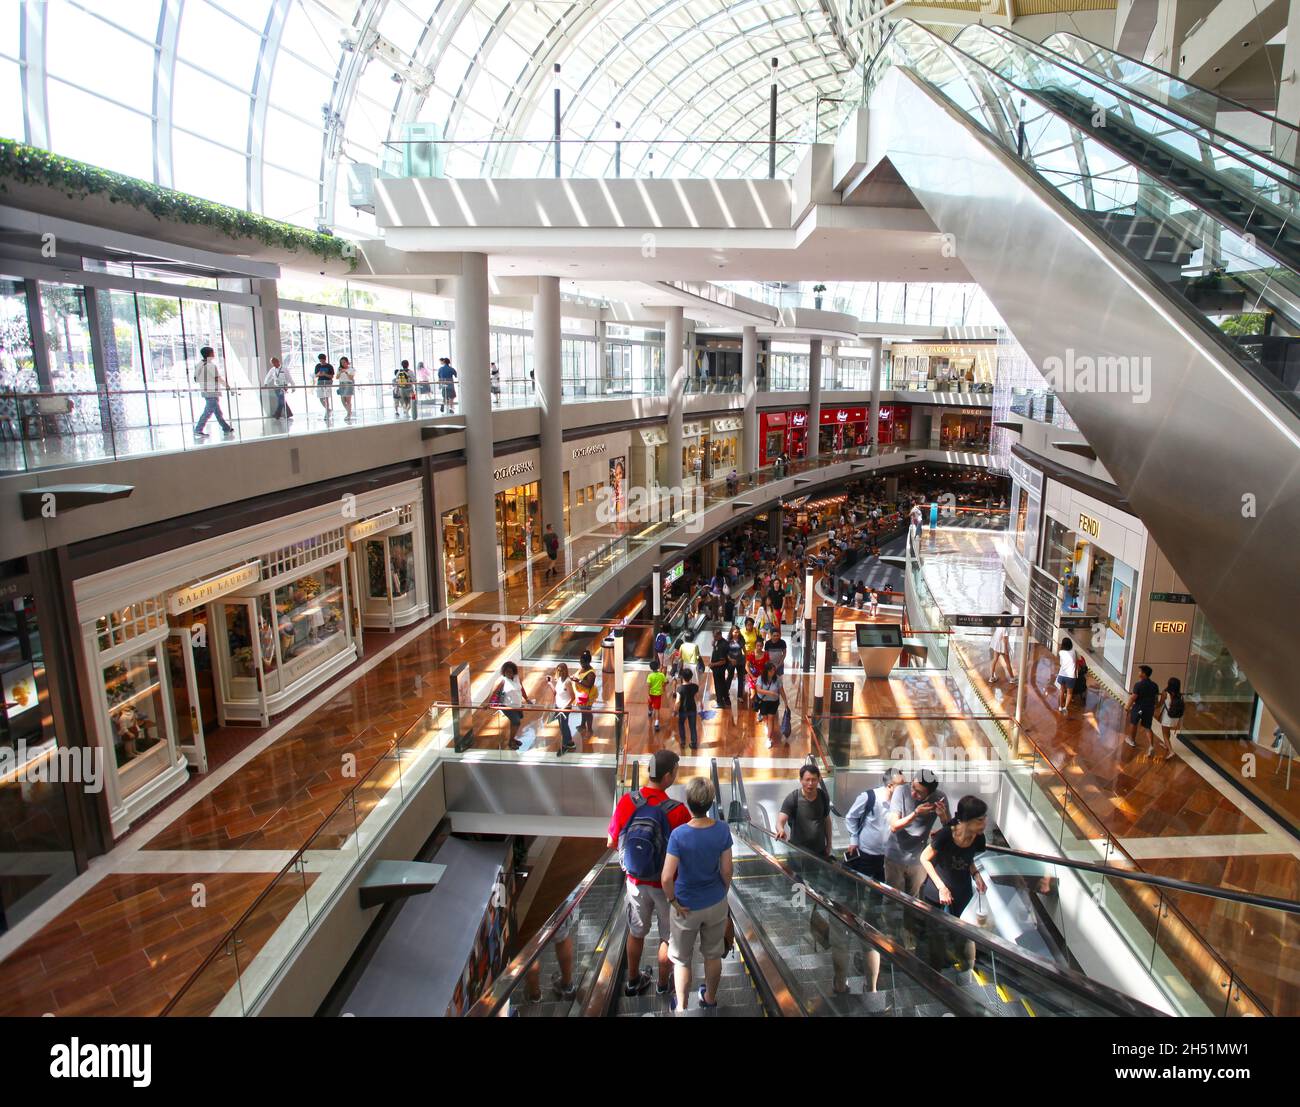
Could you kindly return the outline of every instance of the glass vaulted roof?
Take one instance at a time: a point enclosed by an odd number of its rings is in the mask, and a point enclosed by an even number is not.
[[[297,224],[365,228],[364,218],[346,204],[350,164],[381,166],[410,134],[447,140],[447,174],[551,174],[553,90],[561,90],[565,171],[585,176],[611,172],[615,137],[628,149],[654,142],[659,164],[674,158],[677,174],[766,176],[771,59],[778,59],[778,175],[789,175],[799,155],[793,140],[813,138],[815,113],[829,122],[857,64],[860,42],[843,31],[863,18],[873,0],[160,0],[6,0],[0,7],[0,135]]]

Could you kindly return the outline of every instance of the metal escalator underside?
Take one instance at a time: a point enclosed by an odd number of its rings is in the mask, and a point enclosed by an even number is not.
[[[1053,358],[1141,358],[1151,384],[1147,403],[1123,392],[1061,391],[1060,400],[1258,691],[1290,732],[1300,734],[1300,683],[1293,678],[1293,652],[1279,646],[1292,640],[1300,593],[1295,566],[1300,537],[1300,423],[1292,411],[1229,355],[1140,262],[1118,250],[928,84],[914,69],[893,66],[883,75],[870,100],[869,161],[889,160],[985,291],[1032,360],[1041,367]]]

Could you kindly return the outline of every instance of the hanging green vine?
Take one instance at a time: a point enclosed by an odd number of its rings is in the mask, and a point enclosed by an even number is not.
[[[0,139],[0,191],[7,191],[7,181],[56,189],[74,200],[94,195],[104,195],[113,203],[123,203],[165,219],[212,228],[232,238],[250,238],[272,248],[309,252],[327,260],[348,260],[355,269],[355,247],[346,240],[288,224],[100,168],[9,139]]]

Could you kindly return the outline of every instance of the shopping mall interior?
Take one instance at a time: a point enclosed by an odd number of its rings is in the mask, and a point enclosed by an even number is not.
[[[668,0],[3,0],[0,25],[0,1015],[25,1017],[304,1016],[1181,1017],[1300,1016],[1300,652],[1300,0]]]

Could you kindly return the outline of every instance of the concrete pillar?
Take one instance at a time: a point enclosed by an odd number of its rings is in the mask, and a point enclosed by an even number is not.
[[[470,570],[472,591],[496,591],[499,577],[495,511],[494,462],[494,437],[488,368],[490,361],[488,271],[485,253],[465,253],[462,258],[462,269],[455,288],[454,364],[458,372],[458,390],[465,419],[467,511],[470,535]]]
[[[742,330],[742,349],[741,378],[743,403],[741,458],[739,468],[740,473],[752,473],[758,468],[759,446],[759,433],[757,407],[757,365],[758,343],[756,327],[746,325]]]
[[[1300,0],[1290,0],[1287,25],[1288,31],[1283,49],[1281,69],[1276,108],[1273,114],[1280,120],[1293,121],[1300,117]],[[1273,157],[1289,166],[1300,167],[1300,142],[1295,131],[1286,127],[1274,126],[1273,131]]]
[[[808,442],[806,453],[807,458],[816,458],[819,453],[822,373],[822,339],[814,338],[809,340],[809,371]]]
[[[873,446],[878,446],[878,431],[882,375],[883,343],[882,338],[873,338],[867,341],[871,356],[871,395],[869,415],[868,442]]]
[[[568,539],[564,527],[563,496],[564,457],[563,452],[561,309],[559,278],[555,276],[539,276],[533,312],[535,374],[539,409],[541,494],[542,518],[539,529],[543,534],[550,523],[563,542]]]
[[[275,279],[253,279],[252,290],[259,298],[259,305],[254,310],[254,333],[258,359],[259,381],[267,370],[271,356],[283,357],[279,318],[278,283]]]
[[[606,321],[597,319],[595,326],[598,378],[601,383],[600,391],[602,395],[608,394],[610,384],[607,361],[607,340]]]
[[[670,489],[683,488],[683,417],[686,370],[684,350],[685,333],[683,307],[673,306],[667,309],[664,362],[667,405],[667,458],[665,482]]]

